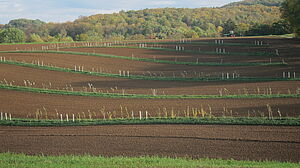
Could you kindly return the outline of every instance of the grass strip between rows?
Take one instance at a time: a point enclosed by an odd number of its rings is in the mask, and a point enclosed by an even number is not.
[[[73,91],[63,90],[47,89],[39,88],[35,88],[22,86],[18,86],[5,84],[0,84],[0,89],[29,92],[37,93],[52,94],[60,95],[81,96],[97,97],[108,98],[122,98],[143,99],[260,99],[281,98],[300,98],[300,94],[257,94],[237,95],[158,95],[136,94],[126,94],[114,93],[92,92]]]
[[[89,156],[90,155],[78,156],[69,155],[59,156],[46,156],[42,155],[36,156],[22,154],[4,153],[0,153],[0,168],[15,167],[38,168],[64,168],[68,167],[77,168],[93,168],[97,167],[106,168],[116,168],[120,167],[133,168],[139,168],[143,167],[148,168],[197,168],[201,167],[220,168],[283,168],[300,168],[300,163],[283,162],[275,161],[239,161],[232,159],[225,160],[221,159],[213,159],[203,158],[199,159],[181,158],[157,157],[158,156],[128,157],[121,157],[123,156],[115,157]]]
[[[77,71],[67,68],[49,66],[43,65],[44,66],[34,64],[21,62],[11,61],[6,60],[4,61],[0,61],[0,63],[4,64],[20,66],[38,69],[53,71],[57,71],[64,72],[80,74],[92,76],[110,77],[115,78],[119,78],[137,80],[145,80],[166,81],[176,81],[197,82],[217,82],[222,81],[243,82],[251,82],[272,81],[299,81],[300,79],[300,78],[262,78],[244,77],[225,79],[227,78],[213,77],[203,77],[197,78],[185,77],[168,77],[154,76],[132,75],[126,76],[117,74],[109,73],[94,72],[88,71]]]
[[[69,121],[63,120],[63,121],[56,119],[51,120],[49,119],[27,119],[13,118],[10,120],[0,120],[0,125],[13,126],[28,126],[32,127],[39,126],[47,127],[54,126],[81,126],[104,125],[140,125],[171,124],[200,125],[258,125],[281,126],[300,126],[300,118],[275,118],[271,119],[260,117],[205,117],[201,118],[197,117],[198,118],[182,117],[178,117],[174,118],[158,118],[126,119],[128,118],[123,119],[119,118],[120,119],[77,119],[73,122],[70,118]]]
[[[63,51],[59,51],[47,50],[45,51],[0,51],[0,53],[48,53],[61,54],[80,55],[95,56],[100,57],[111,58],[115,58],[129,60],[147,62],[158,63],[167,64],[182,65],[201,66],[271,66],[286,65],[288,64],[283,62],[263,63],[228,63],[208,62],[191,62],[175,61],[161,60],[157,59],[143,58],[134,57],[120,56],[106,54],[90,53],[81,52]]]

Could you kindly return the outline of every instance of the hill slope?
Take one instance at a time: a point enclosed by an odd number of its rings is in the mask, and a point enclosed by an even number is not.
[[[70,36],[75,40],[82,41],[89,40],[89,41],[105,39],[117,40],[124,39],[164,38],[181,38],[219,36],[223,29],[225,24],[229,19],[236,23],[237,27],[236,30],[240,35],[254,25],[267,24],[271,24],[280,20],[280,11],[278,5],[284,0],[246,0],[244,1],[232,3],[222,7],[214,8],[197,8],[193,9],[183,8],[165,8],[123,11],[112,14],[99,14],[86,17],[81,17],[73,22],[61,23],[51,23],[35,25],[36,22],[24,21],[24,19],[14,20],[4,27],[16,27],[22,29],[27,35],[35,33],[43,37],[45,41],[56,40],[66,39],[65,36]],[[56,37],[52,38],[47,35]],[[18,24],[19,21],[23,24]]]
[[[236,6],[243,5],[258,5],[271,6],[275,6],[279,7],[284,0],[245,0],[243,1],[230,3],[230,4],[223,6],[224,7]]]

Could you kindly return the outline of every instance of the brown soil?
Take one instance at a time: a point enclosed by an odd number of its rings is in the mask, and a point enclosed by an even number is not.
[[[97,53],[102,53],[114,55],[118,55],[130,57],[145,58],[157,59],[162,60],[177,61],[196,62],[197,58],[199,62],[215,62],[219,63],[222,59],[224,63],[237,62],[237,63],[244,62],[270,62],[270,56],[264,56],[260,57],[254,56],[246,56],[224,55],[211,55],[199,54],[179,52],[164,51],[144,49],[120,48],[69,48],[60,50],[67,51],[82,52]],[[196,47],[202,47],[197,45],[197,46],[189,44],[184,44],[185,49],[191,50],[195,50]],[[203,51],[215,51],[215,46],[209,48],[205,48],[208,46],[203,46]],[[280,61],[283,60],[279,57],[273,57],[271,61]],[[170,45],[163,45],[167,48],[173,49],[174,47],[173,45],[169,46]],[[252,49],[247,49],[243,51],[245,52]],[[232,47],[228,47],[227,52]],[[257,49],[255,47],[255,52]]]
[[[150,126],[114,126],[35,128],[0,126],[0,140],[4,145],[0,145],[0,152],[20,152],[28,154],[44,154],[48,155],[71,154],[86,154],[112,156],[121,155],[130,156],[153,155],[177,157],[186,156],[199,159],[203,157],[245,160],[274,160],[299,162],[300,141],[298,127],[233,126],[148,125]],[[103,110],[106,117],[128,117],[133,112],[136,118],[141,110],[144,117],[146,111],[152,116],[171,116],[172,112],[177,116],[192,116],[192,111],[203,109],[207,114],[211,113],[215,116],[268,116],[270,112],[266,109],[268,104],[274,116],[293,117],[300,117],[299,111],[300,107],[299,98],[259,99],[144,99],[116,99],[42,94],[4,90],[0,90],[0,112],[11,113],[12,117],[29,118],[58,118],[57,114],[75,114],[77,118],[103,118]],[[218,90],[226,88],[230,94],[244,93],[244,87],[251,93],[256,93],[259,86],[261,93],[265,93],[267,89],[272,88],[272,94],[294,92],[299,88],[299,81],[255,82],[250,83],[238,82],[176,82],[154,81],[131,80],[112,78],[97,77],[68,73],[41,70],[10,65],[0,64],[0,81],[8,81],[20,85],[24,85],[23,80],[29,80],[36,83],[35,87],[42,87],[42,83],[48,88],[51,81],[51,88],[63,88],[68,83],[78,90],[90,83],[99,89],[110,92],[121,93],[124,87],[126,93],[139,93],[152,94],[151,89],[158,89],[158,94],[210,94],[219,94]],[[184,71],[190,73],[203,73],[207,75],[217,75],[223,72],[237,72],[243,77],[281,77],[284,71],[300,73],[299,68],[300,60],[299,56],[300,48],[299,40],[293,39],[281,39],[225,38],[225,42],[253,43],[257,39],[273,45],[269,47],[256,49],[262,51],[269,49],[279,49],[281,54],[280,58],[273,57],[272,61],[280,61],[282,56],[288,62],[289,66],[241,67],[217,67],[174,65],[139,62],[128,60],[104,58],[91,56],[52,54],[7,54],[1,53],[0,56],[15,60],[29,62],[38,61],[62,67],[84,66],[84,70],[95,70],[116,73],[120,70],[130,70],[132,74],[142,74],[149,71],[173,76],[173,72],[178,76]],[[139,49],[95,49],[81,48],[79,49],[64,49],[85,52],[95,52],[127,56],[150,57],[173,60],[176,56],[178,61],[198,61],[215,62],[223,58],[225,62],[269,62],[269,57],[246,57],[211,55],[203,55],[178,53]],[[0,50],[24,50],[39,49],[43,46],[50,46],[54,49],[56,44],[39,44],[27,45],[1,45]],[[252,52],[252,48],[246,47],[224,47],[232,51],[239,51]],[[194,49],[198,47],[212,51],[215,47],[204,48],[200,46],[186,46]],[[68,47],[76,45],[60,44],[60,47]],[[215,39],[204,39],[209,42]],[[79,46],[83,44],[75,44]]]
[[[31,63],[35,61],[43,62],[46,65],[54,65],[54,66],[70,68],[74,69],[74,65],[79,66],[83,66],[85,70],[93,71],[99,71],[111,73],[119,73],[119,70],[124,71],[130,71],[131,74],[149,75],[149,71],[153,77],[154,73],[157,75],[182,77],[182,74],[187,74],[188,77],[211,76],[216,77],[220,77],[222,73],[230,73],[230,77],[234,73],[238,73],[242,77],[282,77],[282,72],[292,72],[290,73],[296,72],[297,76],[300,72],[300,70],[293,65],[289,66],[240,66],[236,67],[226,66],[198,66],[178,65],[164,64],[145,62],[127,60],[111,58],[107,58],[91,56],[80,55],[58,54],[49,54],[17,53],[0,53],[0,56],[4,56],[8,59],[19,61],[23,61]]]
[[[134,126],[100,126],[78,127],[58,127],[52,128],[30,127],[0,127],[0,141],[4,144],[0,148],[0,152],[11,152],[31,154],[57,155],[72,154],[87,154],[107,156],[160,156],[181,157],[204,158],[202,157],[244,160],[270,160],[300,162],[300,141],[299,137],[300,131],[297,127],[280,127],[258,126],[227,126],[183,125],[136,125]]]
[[[76,117],[87,118],[92,114],[92,118],[103,118],[102,110],[104,109],[107,117],[110,112],[113,117],[124,117],[131,116],[132,110],[137,118],[141,110],[144,116],[147,110],[150,116],[164,116],[166,115],[171,116],[172,111],[177,116],[185,116],[184,112],[189,111],[189,116],[193,116],[192,111],[197,109],[198,111],[202,108],[208,115],[210,112],[209,108],[210,106],[212,115],[217,116],[268,116],[267,104],[269,104],[272,109],[274,117],[278,117],[278,108],[282,116],[299,117],[299,112],[300,104],[298,98],[259,99],[125,99],[99,98],[91,97],[69,96],[53,95],[22,92],[14,91],[0,90],[0,107],[3,112],[11,113],[13,117],[25,117],[36,118],[37,109],[40,109],[42,114],[42,118],[58,118],[57,113],[62,114],[69,114],[69,116],[76,113]],[[202,115],[198,114],[199,118]]]
[[[49,88],[49,83],[51,83],[51,87],[61,89],[66,88],[66,85],[70,85],[76,90],[83,90],[83,87],[88,87],[89,83],[99,90],[107,91],[113,93],[123,93],[122,89],[125,89],[125,93],[148,94],[152,94],[151,89],[157,89],[158,94],[198,94],[211,94],[215,95],[220,93],[225,94],[227,93],[232,94],[258,93],[258,92],[262,94],[270,93],[270,87],[273,94],[282,93],[288,94],[289,92],[295,94],[299,88],[300,81],[283,81],[261,82],[244,83],[242,82],[201,82],[159,81],[133,80],[116,78],[100,77],[69,73],[52,71],[42,70],[37,69],[4,64],[0,64],[0,81],[4,81],[4,79],[10,83],[14,80],[14,84],[24,86],[24,80],[28,80],[35,83],[35,87],[43,88],[43,86]]]

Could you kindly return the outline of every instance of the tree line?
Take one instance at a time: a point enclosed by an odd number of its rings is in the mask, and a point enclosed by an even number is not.
[[[268,35],[272,34],[276,35],[292,33],[293,31],[299,34],[299,0],[261,0],[246,0],[238,3],[233,3],[217,8],[198,8],[194,9],[180,8],[170,8],[148,9],[133,11],[122,11],[112,14],[100,14],[87,17],[82,16],[73,22],[59,23],[48,23],[38,20],[21,19],[11,20],[7,25],[0,25],[0,42],[4,43],[29,42],[51,42],[74,41],[126,40],[157,39],[173,39],[186,38],[215,37],[232,35],[237,36],[262,35]]]

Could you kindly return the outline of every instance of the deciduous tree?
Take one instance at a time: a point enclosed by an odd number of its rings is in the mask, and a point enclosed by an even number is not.
[[[5,29],[1,30],[0,35],[0,42],[3,43],[18,43],[25,42],[26,37],[24,32],[22,30],[15,28],[7,28],[9,29]]]

